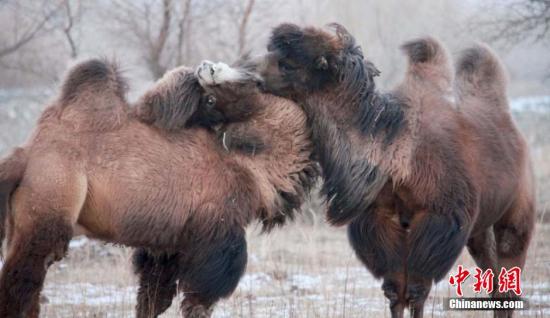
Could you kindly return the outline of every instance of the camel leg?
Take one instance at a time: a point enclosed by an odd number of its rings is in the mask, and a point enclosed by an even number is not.
[[[424,306],[427,298],[431,289],[433,278],[429,277],[425,277],[412,275],[408,275],[407,280],[406,295],[405,297],[408,304],[411,315],[411,317],[416,318],[423,317]]]
[[[12,237],[5,262],[0,275],[0,317],[12,318],[27,317],[39,317],[39,297],[44,281],[48,267],[54,262],[60,260],[66,253],[72,234],[72,226],[62,218],[56,216],[48,217],[44,216],[23,229],[13,229]],[[27,211],[18,211],[19,214]]]
[[[390,218],[384,215],[377,215],[374,210],[355,219],[348,227],[348,238],[357,256],[375,277],[384,279],[382,289],[385,295],[389,300],[391,313],[393,318],[402,318],[406,307],[405,290],[405,285],[404,244],[405,240],[404,231],[399,225]]]
[[[412,214],[416,216],[411,223],[410,230],[408,234],[407,278],[406,297],[413,317],[422,317],[424,305],[430,291],[433,281],[441,280],[450,269],[466,244],[470,230],[467,214],[460,210],[450,210],[448,214],[426,213],[422,211]]]
[[[476,263],[476,265],[484,271],[491,268],[495,272],[497,268],[497,264],[496,245],[493,228],[490,227],[483,232],[475,236],[470,237],[467,244],[468,251]]]
[[[185,297],[181,305],[182,315],[186,318],[203,318],[210,317],[213,311],[215,303],[220,299],[230,296],[236,288],[241,277],[245,271],[247,260],[247,250],[244,230],[240,229],[237,231],[229,234],[224,237],[206,242],[195,242],[192,253],[186,253],[193,256],[187,261],[185,271],[182,278],[184,282],[183,286]]]
[[[495,237],[492,226],[483,232],[475,236],[469,238],[467,246],[469,252],[479,268],[485,272],[490,268],[494,274],[493,281],[493,288],[498,287],[497,255]]]
[[[27,312],[27,318],[39,318],[40,312],[40,293],[36,293],[33,298],[29,309]]]
[[[498,276],[502,267],[508,270],[516,266],[522,269],[525,264],[528,248],[534,227],[534,218],[535,212],[533,204],[529,202],[516,204],[503,215],[503,216],[494,226],[498,264],[498,270],[494,276]],[[517,297],[514,292],[502,293],[498,292],[498,285],[495,285],[495,291],[492,297],[499,298],[504,298]],[[494,316],[501,318],[513,316],[513,310],[501,310],[494,312]]]
[[[39,297],[48,268],[53,262],[61,260],[64,256],[73,233],[73,227],[83,206],[87,193],[87,183],[86,176],[73,166],[70,161],[56,154],[49,154],[38,158],[28,165],[24,178],[9,200],[11,208],[8,217],[9,230],[7,256],[0,277],[0,317],[35,317],[39,315]]]
[[[402,272],[390,273],[386,274],[383,281],[382,288],[384,294],[389,301],[390,305],[390,310],[392,318],[404,318],[404,311],[406,307],[405,290],[406,285],[405,274],[403,270]]]
[[[139,286],[136,309],[136,318],[148,318],[157,317],[169,308],[177,291],[177,282],[178,264],[177,255],[169,255],[161,253],[156,255],[144,249],[138,249],[134,251],[133,260],[135,271],[139,278]]]
[[[181,309],[183,317],[188,318],[208,318],[212,316],[215,300],[213,303],[205,300],[199,297],[192,295],[187,295],[182,302]]]

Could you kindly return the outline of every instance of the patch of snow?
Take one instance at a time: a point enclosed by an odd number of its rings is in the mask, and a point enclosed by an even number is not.
[[[260,272],[258,273],[254,273],[246,274],[244,275],[239,283],[239,287],[246,290],[260,290],[266,285],[272,281],[272,278],[268,275],[264,273]]]
[[[137,287],[132,286],[122,287],[111,285],[96,285],[88,283],[75,283],[71,284],[58,284],[51,286],[46,286],[43,293],[49,300],[50,304],[63,305],[70,305],[85,304],[95,306],[117,303],[125,303],[132,299],[134,299],[137,292]]]
[[[313,289],[319,286],[321,282],[321,277],[317,276],[310,275],[304,274],[295,274],[290,277],[290,281],[293,287],[294,286],[303,289]]]
[[[532,112],[545,113],[550,112],[550,96],[525,96],[521,97],[510,99],[510,107],[512,111],[519,112],[523,112],[527,111]]]
[[[90,242],[90,241],[88,238],[84,237],[79,237],[71,240],[69,244],[69,248],[73,249],[74,248],[79,248],[84,246]]]

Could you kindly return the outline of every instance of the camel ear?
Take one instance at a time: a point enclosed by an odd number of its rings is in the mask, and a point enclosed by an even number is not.
[[[268,51],[271,52],[277,50],[285,52],[292,48],[303,39],[303,32],[301,28],[297,25],[289,23],[283,23],[276,27],[273,31],[270,38],[268,46]]]
[[[323,56],[321,56],[317,58],[315,62],[315,67],[318,69],[323,70],[327,70],[328,68],[328,64],[327,59]]]

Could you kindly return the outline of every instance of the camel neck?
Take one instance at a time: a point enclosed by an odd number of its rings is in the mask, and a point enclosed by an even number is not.
[[[368,138],[363,135],[368,134],[375,136],[384,132],[385,128],[377,126],[380,118],[386,120],[386,110],[381,106],[377,110],[382,112],[377,118],[369,118],[374,115],[354,112],[344,108],[346,104],[341,104],[337,107],[333,104],[329,105],[325,104],[326,99],[307,100],[304,105],[312,131],[313,140],[318,160],[323,170],[325,182],[322,190],[329,200],[329,219],[336,224],[345,224],[350,216],[354,215],[354,211],[367,211],[370,206],[388,179],[387,175],[380,169],[378,162],[370,160],[362,154],[362,147],[369,147],[369,143],[376,142],[376,138]],[[354,136],[360,137],[361,141],[359,145]],[[341,108],[341,112],[337,113],[333,110]]]

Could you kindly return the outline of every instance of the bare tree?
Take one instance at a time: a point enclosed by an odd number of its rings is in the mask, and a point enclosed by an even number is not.
[[[70,0],[63,0],[62,4],[64,13],[65,23],[62,28],[63,33],[67,42],[69,46],[70,57],[74,59],[78,56],[78,48],[76,42],[72,33],[75,22],[76,17],[80,14],[81,4],[80,0],[76,1],[77,8],[75,9],[72,8]]]
[[[116,9],[113,12],[113,17],[116,22],[123,31],[131,36],[133,44],[139,49],[150,73],[155,78],[161,77],[171,64],[165,59],[167,43],[171,33],[172,12],[173,8],[172,4],[172,0],[163,0],[160,8],[156,8],[157,2],[152,0],[138,2],[128,1],[119,1],[114,3]],[[113,11],[110,7],[108,11]]]
[[[148,64],[150,69],[152,73],[155,78],[161,77],[165,72],[168,67],[161,62],[161,56],[165,47],[170,31],[171,9],[172,9],[171,0],[163,0],[162,15],[162,20],[161,25],[158,32],[154,38],[149,38],[149,55],[147,59]]]
[[[474,24],[475,28],[480,28],[490,41],[495,41],[506,42],[510,44],[521,42],[526,39],[530,39],[536,41],[550,41],[550,0],[516,0],[506,6],[505,10],[502,14],[483,19],[479,22]]]
[[[4,44],[0,46],[0,59],[14,53],[39,36],[45,34],[49,30],[48,23],[55,15],[60,7],[60,4],[57,4],[51,8],[44,2],[38,12],[34,12],[29,8],[23,8],[29,15],[33,16],[24,23],[18,23],[14,25],[18,28],[9,34],[13,35],[12,39],[4,38],[0,42]],[[16,1],[6,1],[2,4],[12,11],[20,10],[22,5]]]
[[[192,23],[192,0],[181,0],[181,9],[182,13],[178,23],[178,36],[177,47],[176,64],[179,65],[184,64],[185,60],[190,59],[191,52],[190,39]]]
[[[241,55],[244,53],[245,46],[246,44],[247,26],[251,16],[255,2],[255,0],[248,0],[248,2],[245,9],[240,23],[238,35],[238,54]]]

